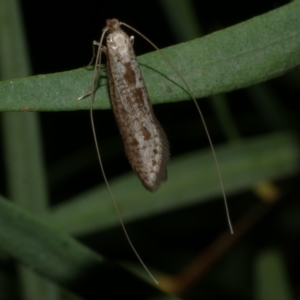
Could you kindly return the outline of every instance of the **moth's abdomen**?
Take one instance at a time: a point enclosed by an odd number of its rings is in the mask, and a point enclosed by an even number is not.
[[[169,157],[169,151],[167,138],[162,128],[153,114],[150,116],[143,116],[138,119],[133,118],[127,127],[120,126],[120,130],[123,140],[127,157],[132,167],[147,190],[152,191],[156,191],[162,183],[167,180],[167,165]]]
[[[125,101],[130,108],[125,115],[124,111],[125,109],[122,102],[118,101],[112,101],[114,112],[124,144],[126,154],[131,165],[134,170],[147,190],[152,191],[156,191],[162,183],[167,180],[167,165],[169,157],[169,150],[167,138],[161,126],[154,115],[151,105],[148,110],[141,102],[133,102],[135,98],[131,97]],[[111,93],[115,93],[118,94],[118,91],[111,89]],[[119,99],[116,95],[113,99]]]

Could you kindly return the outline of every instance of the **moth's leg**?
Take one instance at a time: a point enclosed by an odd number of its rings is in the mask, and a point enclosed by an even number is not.
[[[77,100],[81,100],[86,97],[92,94],[95,90],[98,85],[99,80],[101,72],[101,62],[97,62],[97,61],[95,62],[97,65],[95,69],[96,74],[94,74],[93,80],[93,84],[84,94],[80,96]],[[105,46],[101,46],[99,42],[97,41],[93,41],[93,56],[91,61],[88,66],[90,66],[95,58],[97,54],[97,53],[95,50],[96,47],[100,47],[100,51],[106,54],[107,54],[107,51]],[[98,65],[99,63],[99,67]]]
[[[96,52],[97,53],[95,49],[97,48],[95,47],[99,45],[98,41],[96,45],[96,41],[93,41],[92,47],[93,55],[91,60],[89,64],[87,65],[90,66],[91,66],[96,56]]]
[[[101,49],[102,52],[106,55],[107,55],[107,50],[106,46],[102,46]]]

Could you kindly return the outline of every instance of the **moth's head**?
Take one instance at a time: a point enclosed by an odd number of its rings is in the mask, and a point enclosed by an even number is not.
[[[120,25],[121,23],[116,19],[110,19],[106,20],[106,26],[103,30],[107,31],[112,32],[116,30],[119,30],[120,29]]]

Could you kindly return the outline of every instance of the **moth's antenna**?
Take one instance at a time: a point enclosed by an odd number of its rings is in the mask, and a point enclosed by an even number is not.
[[[91,95],[90,110],[90,116],[93,135],[94,140],[98,159],[100,167],[103,177],[116,211],[122,228],[126,238],[131,248],[142,266],[156,284],[158,284],[158,282],[149,270],[146,265],[141,258],[134,246],[130,238],[123,221],[118,207],[107,179],[105,173],[100,153],[100,150],[98,145],[97,136],[94,123],[93,109],[93,105],[95,96],[95,90],[98,84],[101,73],[101,58],[103,49],[101,48],[105,34],[109,29],[105,27],[101,36],[99,43],[95,41],[93,44],[98,46],[98,49],[96,57],[95,64],[93,80],[93,84],[91,92],[90,91],[77,99],[80,100],[89,94]]]
[[[188,84],[184,78],[180,73],[174,66],[170,61],[166,55],[151,41],[140,32],[126,23],[120,22],[120,25],[123,25],[130,29],[139,35],[147,41],[150,45],[154,47],[167,62],[180,78],[185,85],[187,89],[188,94],[191,96],[195,104],[199,114],[206,133],[213,156],[217,171],[224,202],[227,220],[231,234],[233,234],[233,229],[230,216],[228,205],[221,173],[216,154],[213,145],[204,117],[200,108]]]

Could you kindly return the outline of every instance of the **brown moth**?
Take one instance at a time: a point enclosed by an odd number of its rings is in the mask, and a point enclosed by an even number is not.
[[[94,93],[99,81],[101,70],[101,55],[103,51],[107,57],[107,70],[111,102],[129,161],[132,167],[137,174],[145,188],[150,191],[154,191],[158,189],[161,183],[167,179],[167,164],[169,156],[168,142],[165,134],[161,126],[155,117],[143,78],[132,47],[133,37],[129,37],[120,27],[121,23],[115,19],[107,20],[106,26],[104,29],[99,43],[94,41],[94,45],[98,45],[92,89],[77,99],[79,100],[91,94],[91,98],[90,114],[93,134],[101,171],[117,213],[125,235],[133,251],[143,267],[156,284],[158,283],[141,258],[130,239],[124,224],[116,202],[107,180],[103,167],[94,124],[92,107],[94,99]],[[102,45],[104,36],[107,32],[106,47]]]
[[[154,114],[143,77],[132,46],[133,41],[133,37],[130,38],[120,27],[120,22],[115,19],[107,20],[107,24],[104,30],[109,33],[106,38],[106,47],[102,47],[103,52],[107,55],[107,71],[109,84],[110,96],[114,113],[124,144],[126,153],[129,161],[133,169],[136,173],[147,190],[152,192],[157,190],[162,182],[166,181],[167,177],[167,164],[169,156],[168,142],[166,135]]]

